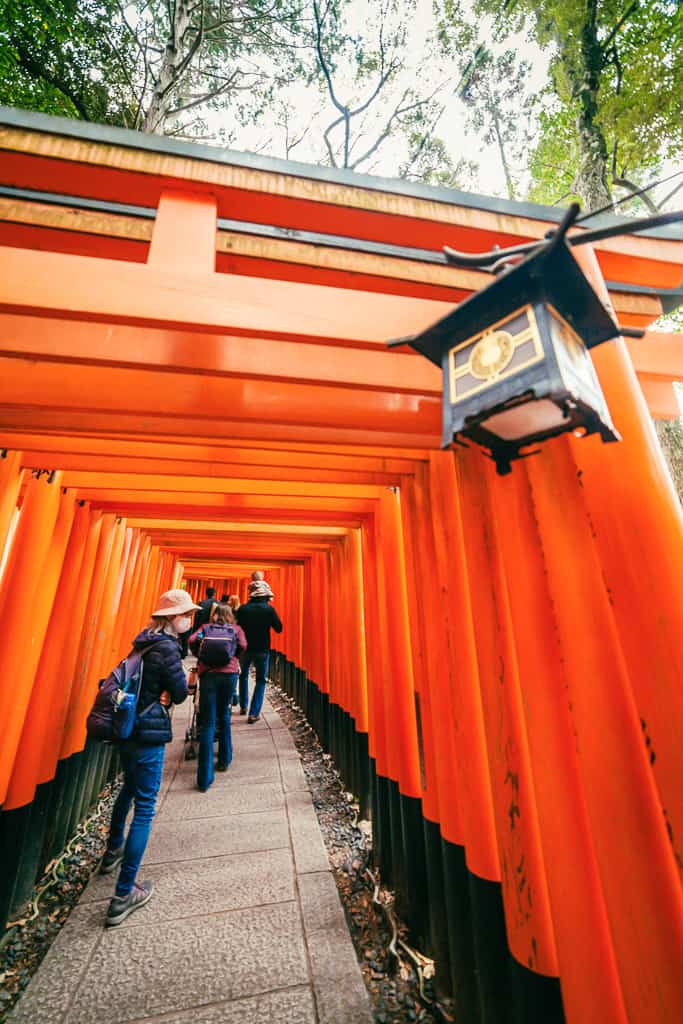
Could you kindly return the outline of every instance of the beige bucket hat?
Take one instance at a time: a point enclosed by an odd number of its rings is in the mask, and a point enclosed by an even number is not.
[[[193,603],[189,594],[184,589],[173,589],[163,593],[159,599],[159,605],[157,610],[152,613],[153,617],[161,616],[168,617],[181,614],[195,610],[198,610],[199,606]]]

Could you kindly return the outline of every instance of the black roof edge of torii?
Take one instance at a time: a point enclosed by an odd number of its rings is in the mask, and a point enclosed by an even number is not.
[[[0,105],[0,125],[55,134],[93,142],[120,146],[178,157],[217,163],[349,186],[506,215],[559,223],[566,208],[484,195],[390,178],[371,176],[353,171],[327,167],[211,146],[201,143],[179,141],[137,131],[8,107]],[[674,224],[639,232],[643,236],[678,241],[683,239],[683,224]],[[628,225],[630,218],[605,213],[584,219],[581,224],[593,228],[621,223]]]

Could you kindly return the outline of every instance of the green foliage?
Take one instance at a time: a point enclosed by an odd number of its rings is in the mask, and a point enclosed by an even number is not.
[[[683,8],[677,0],[580,0],[576,4],[560,0],[516,0],[476,0],[477,12],[495,16],[498,36],[503,39],[513,32],[531,28],[538,42],[550,52],[553,101],[539,123],[539,140],[531,161],[534,182],[531,197],[551,202],[577,191],[589,206],[599,205],[601,180],[607,197],[616,186],[628,193],[643,179],[644,172],[683,155],[683,124],[680,99],[683,94]]]
[[[549,204],[574,201],[580,198],[574,189],[574,183],[578,174],[580,159],[579,147],[575,129],[576,113],[572,105],[555,102],[540,111],[537,124],[539,133],[537,142],[531,153],[528,166],[531,176],[529,198],[535,202]]]
[[[526,80],[532,67],[527,61],[519,61],[514,51],[508,50],[496,57],[489,50],[483,49],[478,54],[477,59],[463,69],[463,86],[460,95],[469,108],[469,124],[486,145],[497,145],[507,185],[509,198],[515,198],[517,185],[511,169],[511,160],[522,160],[529,139],[529,120],[533,110],[533,99],[525,93]]]
[[[676,309],[668,313],[664,314],[653,323],[649,329],[671,332],[678,332],[683,333],[683,304]]]
[[[463,157],[456,161],[451,155],[442,139],[430,133],[425,125],[418,122],[413,131],[407,130],[406,137],[410,155],[399,168],[399,177],[447,188],[467,189],[472,188],[476,180],[478,165],[474,162]]]
[[[131,0],[126,5],[118,0],[0,0],[0,103],[99,122],[182,135],[187,127],[186,112],[191,111],[191,135],[203,135],[207,129],[206,112],[224,110],[228,100],[234,100],[234,110],[245,123],[259,117],[274,89],[291,71],[297,50],[300,5],[290,0],[196,0],[190,4],[185,0]]]
[[[134,99],[130,86],[130,79],[136,65],[132,41],[118,20],[117,4],[106,0],[0,0],[0,103],[123,126],[132,123]]]

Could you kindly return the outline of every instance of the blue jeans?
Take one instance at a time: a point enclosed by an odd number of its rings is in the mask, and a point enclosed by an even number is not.
[[[255,667],[256,681],[249,711],[250,717],[256,717],[260,714],[264,697],[269,661],[269,652],[257,653],[248,651],[243,655],[239,685],[240,695],[240,706],[245,711],[249,703],[249,694],[248,685],[249,671],[252,661]]]
[[[199,715],[199,748],[197,784],[200,789],[208,789],[214,781],[213,747],[216,725],[218,733],[218,763],[229,765],[232,759],[231,720],[231,704],[238,678],[238,673],[205,672],[202,676],[200,682]]]
[[[113,807],[108,845],[108,850],[117,850],[126,845],[115,892],[118,897],[126,896],[133,888],[138,870],[146,848],[155,812],[156,800],[161,781],[166,745],[141,745],[129,742],[120,745],[120,753],[124,776],[123,786]],[[134,815],[125,840],[125,825],[130,806],[134,800]]]

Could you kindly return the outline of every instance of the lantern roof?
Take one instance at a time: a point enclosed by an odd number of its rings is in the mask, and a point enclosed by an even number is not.
[[[539,302],[551,305],[574,329],[589,349],[619,334],[619,329],[587,280],[565,242],[559,241],[541,246],[515,266],[504,269],[492,283],[472,295],[457,306],[454,310],[422,332],[403,341],[441,367],[444,352],[522,307]]]

